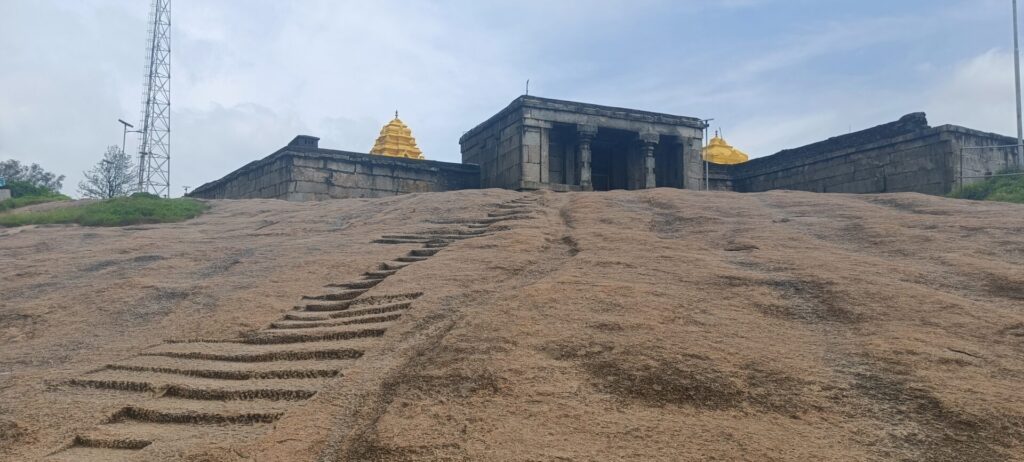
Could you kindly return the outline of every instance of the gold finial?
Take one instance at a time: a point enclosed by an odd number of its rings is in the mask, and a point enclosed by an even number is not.
[[[399,117],[399,113],[397,109],[395,112],[395,119],[398,119]]]

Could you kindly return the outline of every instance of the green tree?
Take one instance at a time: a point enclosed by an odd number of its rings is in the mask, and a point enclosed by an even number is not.
[[[53,191],[60,191],[65,176],[49,172],[44,169],[36,163],[29,165],[23,165],[20,161],[13,159],[4,161],[0,161],[0,177],[4,178],[8,183],[17,182],[24,182],[36,187],[40,187]]]
[[[135,178],[134,173],[135,168],[131,158],[117,146],[109,146],[102,160],[95,165],[91,170],[83,172],[85,179],[80,182],[78,188],[83,197],[105,199],[128,196],[131,192]]]

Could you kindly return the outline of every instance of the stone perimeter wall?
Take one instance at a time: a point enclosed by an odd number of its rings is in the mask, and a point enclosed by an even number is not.
[[[910,114],[895,122],[758,159],[735,166],[716,166],[711,169],[711,189],[730,189],[740,192],[758,192],[778,189],[820,192],[855,193],[915,192],[937,195],[949,194],[957,184],[961,173],[961,151],[964,177],[982,177],[1016,165],[1012,148],[995,148],[991,146],[1014,145],[1017,140],[999,135],[949,125],[932,128],[928,126],[924,114]],[[967,185],[982,178],[968,178],[963,181]],[[960,150],[972,146],[993,148]]]
[[[189,196],[207,199],[235,199],[264,198],[302,201],[332,199],[385,197],[408,193],[431,192],[479,188],[479,168],[475,165],[455,164],[442,162],[392,158],[365,154],[319,149],[302,150],[286,148],[262,160],[251,163],[221,179],[196,188]]]
[[[636,136],[649,144],[659,140],[653,152],[658,186],[703,189],[705,180],[700,155],[699,129],[689,119],[657,114],[638,113],[629,117],[675,117],[680,125],[662,125],[644,120],[619,120],[601,113],[618,109],[588,105],[560,112],[561,105],[580,104],[524,97],[460,138],[464,164],[396,158],[318,148],[318,138],[301,135],[276,153],[238,169],[223,178],[196,188],[189,196],[214,199],[272,198],[293,201],[394,196],[398,194],[484,188],[579,190],[576,177],[566,184],[553,184],[550,175],[563,176],[557,168],[551,168],[551,161],[582,149],[583,127],[600,135],[599,128],[608,125],[617,130],[647,128]],[[1018,164],[1013,138],[950,125],[932,128],[923,113],[915,113],[894,122],[731,166],[711,165],[707,177],[710,189],[753,192],[781,189],[849,193],[916,192],[943,196],[953,190],[962,178],[966,185]],[[566,170],[575,171],[579,166],[566,163]],[[657,168],[673,169],[671,176]]]

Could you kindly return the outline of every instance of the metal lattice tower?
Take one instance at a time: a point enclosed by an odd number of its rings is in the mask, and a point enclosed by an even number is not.
[[[143,101],[142,122],[140,131],[138,184],[137,188],[139,192],[147,192],[169,198],[170,187],[170,54],[171,0],[153,0],[148,35],[147,65]]]

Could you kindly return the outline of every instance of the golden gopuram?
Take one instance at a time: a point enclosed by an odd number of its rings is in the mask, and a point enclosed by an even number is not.
[[[749,160],[749,156],[745,153],[728,144],[716,131],[715,137],[711,139],[708,145],[703,151],[703,157],[705,161],[716,164],[720,164],[731,165],[744,163]]]
[[[409,127],[404,124],[398,117],[398,113],[396,110],[395,118],[382,128],[373,148],[369,152],[373,154],[392,157],[399,157],[413,159],[425,159],[421,151],[418,147]]]

